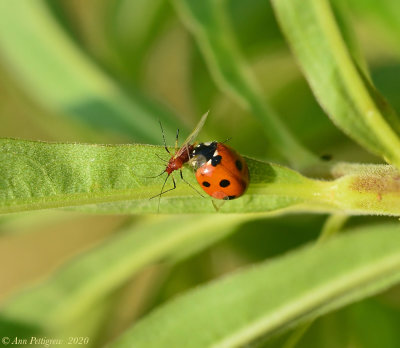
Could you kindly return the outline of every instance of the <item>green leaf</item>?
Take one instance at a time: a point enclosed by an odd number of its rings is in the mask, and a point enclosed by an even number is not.
[[[165,170],[165,166],[155,155],[166,156],[164,147],[144,145],[99,145],[52,143],[7,139],[0,139],[0,213],[7,213],[50,208],[73,208],[82,211],[100,213],[157,213],[159,200],[149,198],[159,194],[167,174],[157,178],[150,178]],[[322,181],[309,179],[290,169],[281,166],[247,158],[251,181],[247,192],[240,198],[225,202],[218,211],[228,213],[280,212],[285,208],[294,211],[345,212],[349,214],[375,214],[400,215],[398,171],[390,166],[356,166],[336,165],[336,169],[341,176],[333,181]],[[175,174],[177,182],[177,188],[163,195],[160,201],[160,213],[216,213],[209,197],[202,197]],[[192,170],[184,167],[183,176],[194,187],[199,187]],[[164,189],[172,188],[171,179]]]
[[[9,68],[19,80],[25,89],[43,105],[60,114],[69,116],[92,127],[110,132],[118,132],[140,141],[154,142],[160,139],[159,127],[157,121],[161,119],[168,133],[173,133],[173,128],[171,122],[173,115],[150,100],[139,91],[129,97],[81,51],[59,26],[57,22],[52,17],[42,1],[12,2],[0,1],[0,46],[2,53],[2,57]]]
[[[243,107],[249,110],[263,123],[265,133],[276,148],[293,166],[300,168],[309,166],[318,162],[317,158],[301,145],[280,120],[278,116],[266,102],[254,75],[239,51],[235,38],[225,16],[227,11],[222,1],[206,0],[202,1],[192,0],[174,0],[176,7],[183,21],[194,36],[202,52],[217,85]]]
[[[21,293],[16,295],[3,306],[0,312],[0,334],[5,335],[12,335],[8,331],[17,328],[19,335],[31,333],[29,330],[33,328],[34,332],[48,332],[59,330],[68,325],[99,301],[104,300],[104,297],[124,284],[145,266],[160,260],[174,262],[197,252],[233,232],[240,223],[254,218],[254,215],[232,215],[228,221],[224,215],[218,215],[210,216],[206,218],[202,216],[158,217],[147,218],[113,236],[95,248],[73,259],[46,281]]]
[[[397,150],[400,146],[400,121],[394,110],[386,102],[374,87],[368,77],[364,76],[360,68],[354,61],[344,41],[327,0],[273,0],[273,5],[281,26],[317,99],[336,125],[366,148],[400,168],[400,154]]]
[[[148,200],[153,196],[159,194],[166,175],[159,178],[147,178],[158,174],[164,170],[165,166],[155,155],[168,156],[162,147],[139,145],[94,145],[51,143],[6,139],[1,139],[0,144],[0,213],[14,212],[37,209],[79,206],[86,211],[122,213],[157,212],[158,199]],[[295,172],[283,167],[247,159],[252,183],[246,195],[239,199],[227,202],[221,208],[221,212],[266,212],[293,206],[312,198],[323,183],[307,179]],[[177,188],[160,199],[160,212],[173,213],[187,213],[216,212],[210,200],[202,197],[177,177]],[[184,176],[193,186],[198,187],[192,171],[186,167],[183,172]],[[173,185],[170,181],[168,188]]]
[[[144,318],[112,345],[112,347],[159,347],[160,344],[171,347],[233,347],[246,345],[261,337],[265,338],[294,325],[377,293],[400,281],[400,227],[396,224],[387,224],[360,228],[352,233],[341,235],[318,246],[312,245],[258,265],[247,268],[222,279],[191,291],[163,305]]]

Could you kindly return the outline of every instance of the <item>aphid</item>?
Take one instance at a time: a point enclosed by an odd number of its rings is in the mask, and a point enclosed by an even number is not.
[[[173,174],[174,171],[179,170],[181,179],[196,191],[200,194],[192,185],[183,178],[182,169],[183,165],[189,161],[191,157],[191,154],[194,148],[194,141],[197,136],[202,128],[208,116],[208,112],[201,117],[199,122],[195,128],[192,132],[187,138],[178,150],[178,144],[179,128],[177,131],[175,145],[175,153],[173,156],[166,145],[166,142],[164,132],[161,123],[160,124],[162,132],[163,140],[165,149],[171,156],[168,162],[164,171],[155,177],[157,177],[167,172],[167,176],[162,186],[160,193],[150,198],[160,197],[167,192],[171,191],[176,189],[176,183]],[[164,188],[166,184],[169,177],[171,177],[173,182],[173,187],[165,191],[164,192]],[[159,211],[160,200],[159,198],[158,209]]]
[[[196,178],[199,184],[206,193],[216,199],[231,200],[239,197],[243,195],[247,188],[249,183],[249,173],[247,165],[243,157],[230,147],[220,142],[213,141],[208,143],[201,143],[193,147],[190,157],[190,163],[196,170]]]

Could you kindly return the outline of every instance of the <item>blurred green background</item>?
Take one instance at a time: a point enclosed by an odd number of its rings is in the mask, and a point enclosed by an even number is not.
[[[232,138],[229,143],[244,155],[281,163],[286,163],[268,142],[257,119],[218,87],[195,40],[186,27],[173,4],[164,0],[59,0],[15,2],[0,0],[0,136],[64,142],[115,143],[163,143],[157,121],[163,121],[169,144],[173,145],[175,128],[180,128],[185,137],[203,113],[210,109],[209,117],[199,140]],[[320,232],[326,217],[313,215],[291,215],[259,219],[234,227],[234,234],[212,246],[177,263],[148,266],[108,295],[109,305],[97,321],[81,333],[92,337],[93,346],[98,346],[116,337],[127,327],[154,307],[181,292],[242,266],[278,255],[316,238]],[[265,98],[276,110],[286,125],[304,145],[319,156],[329,155],[336,160],[371,162],[378,161],[335,128],[318,105],[297,66],[280,32],[269,2],[265,0],[231,0],[224,2],[227,17],[241,53],[257,77]],[[127,225],[141,221],[144,217],[110,216],[93,216],[74,213],[45,211],[36,213],[0,217],[0,301],[5,300],[22,289],[45,279],[67,261],[106,241]],[[383,295],[364,301],[319,319],[306,334],[298,347],[395,347],[400,344],[399,321],[399,289],[393,289]],[[400,75],[399,24],[374,1],[354,0],[345,5],[345,14],[355,32],[356,39],[369,64],[374,82],[396,109],[400,110],[399,87]],[[376,218],[351,218],[349,225],[368,224]],[[285,335],[265,345],[279,347],[285,339]]]

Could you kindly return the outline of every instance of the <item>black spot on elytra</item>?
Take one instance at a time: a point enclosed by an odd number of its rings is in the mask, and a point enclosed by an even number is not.
[[[216,156],[214,156],[211,160],[211,164],[214,168],[215,167],[219,164],[220,164],[221,160],[222,160],[222,156],[218,155]]]
[[[235,162],[236,168],[240,171],[242,170],[243,166],[241,161],[240,160],[236,160]]]
[[[228,187],[230,185],[230,181],[226,179],[222,179],[224,180],[221,180],[219,184],[221,188],[222,187]]]
[[[202,185],[206,187],[210,187],[211,185],[209,182],[205,181],[201,183],[203,184]]]
[[[222,199],[224,200],[232,200],[236,198],[236,196],[234,195],[230,195],[232,196],[227,196]]]

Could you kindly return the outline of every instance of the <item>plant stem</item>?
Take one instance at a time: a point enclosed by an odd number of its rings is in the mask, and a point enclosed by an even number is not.
[[[340,213],[336,214],[333,214],[328,217],[325,222],[321,232],[316,242],[316,245],[320,245],[320,244],[325,242],[330,238],[341,230],[344,224],[345,224],[349,217],[348,215]]]

